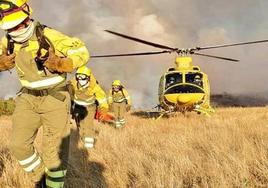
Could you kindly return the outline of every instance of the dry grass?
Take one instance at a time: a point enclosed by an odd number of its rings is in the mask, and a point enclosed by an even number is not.
[[[150,187],[164,188],[171,187],[268,187],[268,108],[223,108],[218,110],[211,118],[190,114],[185,117],[181,115],[175,118],[163,119],[156,121],[131,115],[128,116],[128,125],[123,129],[117,130],[105,125],[101,125],[101,132],[95,149],[88,154],[81,147],[81,143],[74,128],[71,135],[72,142],[70,164],[66,186],[69,188],[102,187],[122,188],[129,187],[145,188]],[[0,126],[1,133],[0,177],[0,187],[25,188],[31,187],[30,181],[17,164],[7,149],[8,136],[12,126],[8,117],[1,117]]]

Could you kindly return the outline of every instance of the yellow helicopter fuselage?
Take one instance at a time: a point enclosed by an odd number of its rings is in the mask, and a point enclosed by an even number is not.
[[[199,66],[193,66],[191,57],[176,57],[176,68],[169,68],[162,76],[160,80],[159,87],[159,100],[161,108],[167,111],[179,111],[183,112],[188,111],[198,111],[202,112],[207,110],[211,110],[210,103],[210,89],[209,84],[208,77],[205,73],[201,72]]]

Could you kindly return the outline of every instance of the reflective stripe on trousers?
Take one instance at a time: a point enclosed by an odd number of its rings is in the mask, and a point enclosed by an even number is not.
[[[125,120],[126,119],[122,119],[118,121],[121,123],[119,124],[124,125],[126,123]]]
[[[126,122],[125,123],[125,119],[120,119],[120,120],[115,122],[116,129],[117,128],[124,126]]]
[[[116,121],[115,124],[116,128],[118,128],[122,126],[123,125],[119,122],[121,121]]]
[[[67,171],[68,170],[49,171],[51,170],[46,169],[46,175],[47,173],[46,182],[47,188],[63,188],[64,186],[64,179],[66,175]]]
[[[34,154],[23,160],[19,161],[19,163],[23,168],[26,172],[31,172],[35,170],[37,168],[38,168],[42,161],[40,157],[36,151],[35,150]]]
[[[86,148],[90,149],[94,147],[94,138],[90,137],[85,137],[84,139],[84,143]]]

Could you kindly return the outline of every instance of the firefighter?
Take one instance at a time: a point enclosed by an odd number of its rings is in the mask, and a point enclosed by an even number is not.
[[[2,38],[1,45],[2,50],[0,54],[0,71],[6,71],[15,67],[22,87],[16,99],[16,107],[12,119],[13,127],[11,136],[10,147],[11,151],[17,159],[22,168],[31,175],[36,187],[62,188],[64,185],[64,178],[67,171],[70,125],[69,127],[70,96],[67,87],[66,81],[67,73],[71,72],[78,67],[82,66],[88,62],[89,58],[89,53],[83,42],[76,38],[69,37],[30,18],[32,10],[27,3],[27,0],[0,0],[0,14],[1,12],[0,28],[5,31],[6,36]],[[40,127],[43,127],[42,157],[34,146],[34,142]]]
[[[98,128],[94,123],[94,118],[98,107],[100,114],[100,120],[104,119],[108,111],[108,105],[106,95],[105,93],[99,85],[95,78],[90,69],[85,66],[78,68],[78,69],[75,75],[75,78],[71,80],[71,82],[74,92],[74,98],[73,96],[74,106],[73,115],[75,118],[77,124],[80,129],[80,134],[84,144],[85,148],[89,149],[93,148],[95,143],[98,132]]]
[[[118,128],[119,128],[125,125],[126,121],[125,120],[125,113],[129,111],[131,107],[131,100],[129,95],[127,91],[122,85],[120,80],[114,80],[112,84],[112,88],[109,93],[108,102],[111,110],[114,114],[115,118],[115,127]]]

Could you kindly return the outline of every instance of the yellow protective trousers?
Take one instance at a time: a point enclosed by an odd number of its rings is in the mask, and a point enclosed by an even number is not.
[[[97,126],[94,123],[94,119],[96,111],[96,104],[85,107],[86,106],[75,105],[75,113],[78,113],[76,121],[79,127],[79,132],[84,144],[85,148],[90,149],[94,147],[94,143],[96,142],[96,138],[98,134],[99,130]]]
[[[46,186],[52,188],[62,188],[64,184],[64,178],[66,174],[68,161],[70,124],[69,123],[70,101],[70,97],[68,92],[62,91],[58,93],[66,97],[62,101],[50,95],[44,96],[36,96],[24,93],[16,98],[16,107],[13,116],[13,125],[10,148],[15,157],[18,159],[19,163],[26,172],[30,173],[34,181],[36,182],[40,180],[42,176],[46,175]],[[34,145],[34,142],[38,132],[42,126],[43,130],[42,143],[37,143],[41,145],[42,151],[37,151]]]
[[[113,102],[115,103],[112,103],[112,110],[114,114],[115,118],[115,124],[116,128],[118,128],[125,125],[125,121],[126,123],[125,118],[126,109],[127,105],[126,102],[117,103]]]

